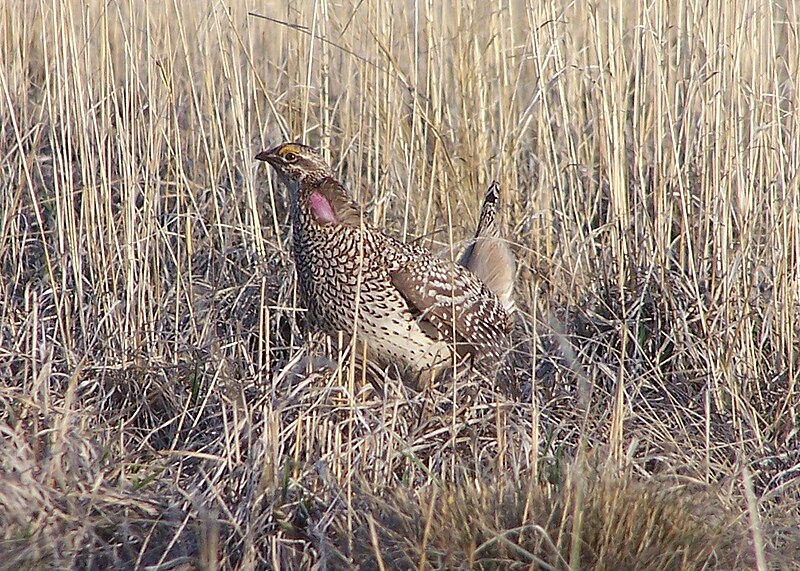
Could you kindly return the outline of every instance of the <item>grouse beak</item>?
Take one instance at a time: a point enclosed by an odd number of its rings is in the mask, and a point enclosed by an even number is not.
[[[276,152],[279,147],[274,148],[269,150],[262,151],[254,157],[256,160],[263,161],[267,162],[273,166],[277,166],[279,164],[280,160]]]

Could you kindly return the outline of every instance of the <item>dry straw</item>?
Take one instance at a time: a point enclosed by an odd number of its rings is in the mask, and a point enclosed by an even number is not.
[[[800,512],[800,372],[800,132],[798,4],[786,1],[606,3],[366,2],[130,2],[5,0],[0,9],[0,568],[287,569],[336,568],[628,569],[797,568]],[[465,374],[418,394],[389,379],[364,377],[323,338],[307,339],[294,282],[285,196],[251,158],[256,152],[291,136],[322,147],[376,224],[453,257],[472,230],[484,189],[497,178],[507,201],[503,221],[519,260],[518,319],[507,387]]]

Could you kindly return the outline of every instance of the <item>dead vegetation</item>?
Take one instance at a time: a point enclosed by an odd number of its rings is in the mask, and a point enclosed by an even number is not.
[[[800,562],[799,297],[800,210],[797,76],[800,46],[792,25],[799,17],[795,3],[726,4],[574,5],[436,3],[393,8],[378,2],[285,4],[259,7],[267,17],[305,26],[302,30],[250,15],[244,2],[155,4],[9,1],[0,5],[0,526],[0,568],[17,569],[396,569],[793,569]],[[464,372],[420,394],[386,379],[367,379],[323,339],[306,339],[294,285],[284,196],[251,158],[259,150],[290,136],[324,147],[376,223],[450,256],[470,233],[488,181],[501,180],[507,230],[519,259],[516,332],[507,385]]]

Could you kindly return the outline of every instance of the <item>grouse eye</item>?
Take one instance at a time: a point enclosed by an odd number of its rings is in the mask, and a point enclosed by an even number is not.
[[[287,152],[283,154],[284,161],[288,163],[291,163],[296,161],[297,159],[297,155],[291,152]]]

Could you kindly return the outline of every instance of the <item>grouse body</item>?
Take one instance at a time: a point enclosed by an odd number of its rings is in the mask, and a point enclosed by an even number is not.
[[[506,348],[511,325],[510,313],[489,286],[467,267],[471,257],[473,265],[486,267],[488,260],[486,254],[478,251],[483,236],[480,225],[470,257],[465,253],[463,266],[437,257],[423,247],[399,241],[365,221],[361,208],[349,198],[349,194],[322,158],[313,148],[297,143],[287,143],[258,154],[255,158],[271,163],[289,189],[294,256],[300,292],[307,310],[307,323],[313,328],[332,335],[342,332],[366,344],[368,360],[379,367],[396,366],[406,379],[417,379],[469,356],[483,363],[496,361]]]

